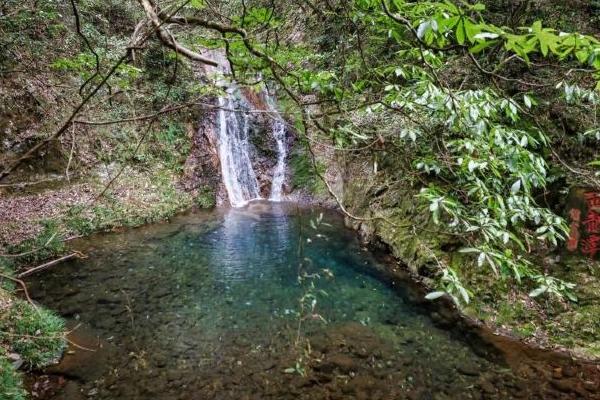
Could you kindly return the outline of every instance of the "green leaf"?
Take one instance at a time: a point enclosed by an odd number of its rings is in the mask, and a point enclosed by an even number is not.
[[[203,9],[205,6],[204,0],[190,0],[188,4],[189,4],[190,7],[197,9]]]
[[[580,50],[575,53],[576,57],[581,64],[586,63],[590,55],[588,51],[584,50]]]
[[[466,35],[467,38],[470,43],[474,43],[476,39],[476,35],[478,35],[481,31],[481,25],[475,24],[470,21],[471,20],[465,19],[463,23]]]
[[[511,189],[510,189],[512,194],[514,194],[518,193],[521,188],[521,181],[520,179],[518,180],[512,184]]]
[[[489,47],[490,47],[498,43],[498,41],[496,40],[490,40],[492,41],[487,41],[481,42],[471,47],[469,50],[472,54],[477,54]]]
[[[441,291],[435,291],[430,293],[425,296],[425,299],[430,300],[434,300],[439,298],[446,294],[445,292]]]
[[[536,297],[544,293],[548,290],[548,287],[545,285],[543,285],[538,288],[530,292],[529,295],[531,297]]]
[[[470,299],[467,291],[463,286],[459,286],[458,289],[462,297],[464,302],[468,304],[470,301]]]
[[[574,302],[578,302],[578,300],[577,296],[573,293],[567,290],[564,294],[570,301]]]
[[[456,37],[458,44],[463,45],[465,42],[465,32],[463,19],[461,18],[456,27]]]

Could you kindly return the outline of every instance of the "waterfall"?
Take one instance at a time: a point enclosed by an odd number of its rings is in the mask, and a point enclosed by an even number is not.
[[[258,180],[251,161],[249,137],[250,124],[247,112],[252,110],[250,102],[246,99],[235,84],[228,81],[225,77],[231,75],[231,69],[228,61],[223,52],[215,50],[208,50],[205,54],[218,62],[218,67],[206,66],[206,72],[214,77],[218,85],[225,89],[225,94],[218,98],[217,125],[217,131],[218,153],[220,161],[222,177],[232,207],[241,207],[246,205],[249,201],[261,198]],[[275,201],[281,201],[286,170],[287,148],[285,122],[276,109],[274,98],[269,93],[265,86],[264,93],[268,111],[273,119],[271,126],[277,149],[277,159],[273,172],[271,184],[271,194],[268,200]]]
[[[223,180],[228,194],[231,206],[236,207],[244,206],[251,200],[260,198],[259,186],[250,158],[248,136],[249,127],[246,113],[233,111],[241,108],[235,103],[242,103],[236,100],[235,96],[237,89],[234,85],[226,90],[227,96],[218,98],[218,150]]]
[[[272,126],[273,134],[276,141],[277,149],[277,161],[273,173],[271,189],[271,194],[269,200],[274,201],[281,201],[281,199],[285,177],[286,167],[287,150],[286,135],[285,122],[277,111],[275,105],[274,99],[269,94],[267,89],[265,95],[268,107],[274,119]]]

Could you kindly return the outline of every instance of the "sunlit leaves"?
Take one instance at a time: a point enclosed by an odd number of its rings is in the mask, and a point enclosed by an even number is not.
[[[535,275],[533,278],[539,286],[528,294],[534,298],[546,293],[560,298],[566,296],[570,300],[574,302],[578,301],[577,297],[573,291],[575,285],[547,275]]]
[[[203,9],[206,6],[204,0],[191,0],[186,4],[190,7],[199,10]]]
[[[529,63],[531,55],[538,54],[544,57],[551,55],[561,60],[571,56],[582,64],[591,66],[600,71],[600,41],[593,37],[574,33],[557,32],[550,28],[544,27],[541,21],[536,21],[530,26],[519,28],[516,32],[504,27],[499,27],[488,24],[480,19],[477,13],[484,8],[481,4],[470,5],[464,2],[459,5],[449,1],[440,2],[430,1],[411,2],[395,1],[395,12],[407,19],[414,22],[418,39],[428,45],[442,48],[455,43],[462,46],[469,46],[472,53],[476,54],[499,43],[503,45],[505,49]],[[406,37],[393,31],[405,28],[400,26],[392,26],[389,32],[390,37],[398,37],[400,41],[404,41]]]

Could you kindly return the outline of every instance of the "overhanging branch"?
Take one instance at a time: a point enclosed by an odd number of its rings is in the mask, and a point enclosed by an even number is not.
[[[160,19],[158,15],[155,11],[156,7],[152,4],[150,0],[139,0],[139,2],[142,6],[147,16],[156,28],[156,32],[158,37],[162,43],[176,51],[178,53],[192,60],[217,67],[218,63],[215,61],[189,49],[178,43],[170,33],[163,25],[165,21]]]

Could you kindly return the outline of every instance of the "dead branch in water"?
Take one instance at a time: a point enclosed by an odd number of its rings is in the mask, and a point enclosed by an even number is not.
[[[22,278],[30,275],[36,272],[46,269],[63,261],[77,257],[78,258],[86,258],[86,256],[80,252],[76,251],[73,253],[45,263],[38,266],[25,271],[17,275],[18,278]]]

